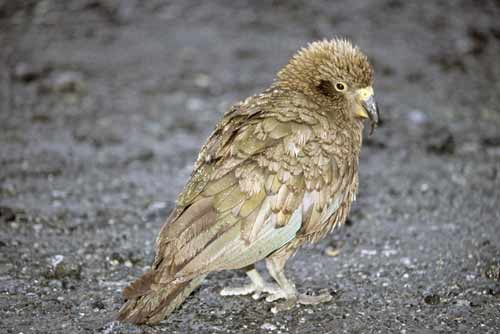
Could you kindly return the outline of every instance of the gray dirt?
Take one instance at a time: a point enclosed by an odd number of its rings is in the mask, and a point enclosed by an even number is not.
[[[494,1],[277,1],[180,1],[96,0],[66,1],[2,0],[0,6],[0,333],[500,333],[500,1]],[[299,289],[316,293],[327,287],[334,296],[333,302],[316,307],[301,307],[272,316],[269,303],[246,297],[223,297],[218,294],[222,287],[246,282],[240,271],[213,273],[169,319],[156,327],[123,325],[111,321],[121,302],[120,289],[147,269],[153,257],[154,239],[188,175],[199,148],[223,112],[233,103],[267,87],[280,67],[299,48],[316,39],[347,36],[364,49],[376,68],[376,92],[383,111],[383,126],[365,141],[360,163],[360,193],[347,225],[317,244],[303,248],[287,266]]]

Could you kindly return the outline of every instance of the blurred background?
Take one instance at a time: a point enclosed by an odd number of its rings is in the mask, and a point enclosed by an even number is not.
[[[500,333],[500,16],[500,1],[405,1],[401,0],[359,1],[272,1],[0,0],[0,314],[0,333],[218,333],[443,333]],[[360,162],[360,193],[346,225],[318,244],[305,247],[287,266],[300,291],[329,288],[335,299],[328,305],[300,308],[273,316],[269,311],[271,304],[245,297],[224,298],[217,294],[223,286],[242,284],[246,276],[238,271],[213,274],[168,320],[156,327],[137,327],[110,322],[121,303],[120,290],[151,263],[154,239],[188,176],[201,144],[230,105],[269,86],[277,72],[296,51],[313,40],[345,36],[363,49],[375,67],[375,88],[384,123],[373,136],[366,138]]]

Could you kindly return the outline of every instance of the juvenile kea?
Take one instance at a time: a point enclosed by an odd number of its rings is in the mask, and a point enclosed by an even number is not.
[[[335,40],[316,42],[299,51],[279,73],[270,88],[235,105],[225,114],[201,150],[190,179],[177,200],[176,206],[163,226],[156,241],[156,257],[151,269],[122,292],[126,301],[119,312],[118,319],[127,322],[155,324],[165,318],[197,287],[209,272],[243,268],[252,282],[244,287],[223,289],[221,295],[237,295],[252,294],[257,299],[262,292],[268,293],[267,301],[286,300],[273,308],[273,312],[290,308],[296,304],[318,304],[332,299],[329,294],[313,296],[299,294],[284,272],[285,263],[303,244],[317,241],[345,221],[358,188],[358,161],[362,140],[363,120],[370,119],[372,131],[378,121],[378,112],[373,93],[373,70],[365,55],[346,40]],[[262,259],[266,260],[268,271],[277,284],[265,283],[253,265]]]

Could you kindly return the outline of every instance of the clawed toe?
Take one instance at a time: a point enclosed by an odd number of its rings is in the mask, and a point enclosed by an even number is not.
[[[286,300],[276,305],[271,308],[271,312],[275,314],[279,312],[289,310],[298,304],[307,305],[315,305],[331,301],[333,297],[328,293],[323,293],[316,296],[312,296],[304,294],[300,294],[289,296],[279,294],[271,295],[266,298],[266,301],[274,301],[281,298],[286,298]]]
[[[280,299],[287,299],[287,295],[283,290],[279,289],[275,290],[277,291],[270,292],[270,294],[266,297],[266,301],[269,302],[273,302]]]

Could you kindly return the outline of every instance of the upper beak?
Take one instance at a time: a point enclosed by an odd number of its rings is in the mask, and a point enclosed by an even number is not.
[[[377,126],[379,121],[379,109],[374,97],[373,91],[373,87],[369,87],[358,90],[358,95],[361,105],[366,113],[366,115],[370,119],[371,127],[370,134],[372,134],[374,130]]]
[[[362,105],[368,114],[371,124],[370,135],[372,134],[374,130],[377,126],[379,121],[379,109],[377,104],[373,95],[372,95],[362,102]]]

